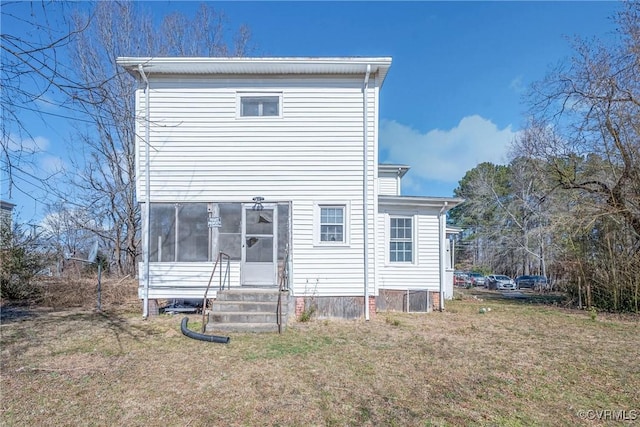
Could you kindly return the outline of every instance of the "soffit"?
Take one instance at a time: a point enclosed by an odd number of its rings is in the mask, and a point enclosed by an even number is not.
[[[285,57],[277,58],[241,58],[179,57],[119,57],[116,62],[133,74],[139,74],[138,66],[142,65],[147,75],[162,74],[176,74],[209,75],[213,74],[232,75],[306,75],[366,75],[367,65],[371,65],[371,74],[378,74],[381,85],[388,72],[391,62],[391,57],[344,57],[330,58],[308,57],[289,58]]]

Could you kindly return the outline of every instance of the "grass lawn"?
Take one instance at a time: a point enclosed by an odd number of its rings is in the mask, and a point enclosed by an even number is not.
[[[282,334],[232,334],[229,345],[191,340],[180,333],[181,316],[159,316],[143,320],[138,309],[107,306],[103,312],[79,309],[59,311],[36,309],[3,320],[1,328],[1,425],[143,426],[154,425],[182,426],[289,425],[353,426],[506,425],[640,425],[640,319],[636,316],[619,316],[564,309],[556,306],[501,298],[494,291],[467,291],[464,298],[448,302],[446,311],[426,314],[380,313],[371,321],[316,320],[306,323],[294,323]],[[191,316],[190,328],[199,331],[201,316]],[[482,314],[480,308],[492,309]]]

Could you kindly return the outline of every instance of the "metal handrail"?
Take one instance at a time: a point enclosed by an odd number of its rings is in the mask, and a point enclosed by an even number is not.
[[[230,280],[229,276],[230,266],[230,256],[224,252],[220,251],[217,257],[206,289],[204,295],[203,299],[202,312],[202,326],[201,328],[203,333],[205,332],[206,326],[205,320],[208,296],[208,293],[218,265],[222,262],[222,258],[226,258],[227,263],[225,268],[224,283],[222,276],[222,268],[220,271],[219,290],[223,290],[223,287],[226,282],[228,290],[230,287]]]
[[[226,259],[226,264],[224,274],[224,278],[222,274],[222,269],[220,270],[219,285],[219,289],[220,291],[224,290],[226,283],[226,288],[230,290],[230,256],[227,254],[221,251],[218,256],[219,260],[221,264],[223,258]]]
[[[282,331],[282,292],[288,289],[288,275],[289,253],[289,248],[287,243],[285,250],[285,256],[284,260],[282,273],[280,279],[278,297],[276,313],[277,318],[278,332],[281,333]]]

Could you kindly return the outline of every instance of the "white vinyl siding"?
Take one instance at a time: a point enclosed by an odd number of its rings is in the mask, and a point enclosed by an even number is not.
[[[213,262],[197,263],[177,263],[163,262],[161,263],[150,263],[149,298],[155,299],[176,298],[202,298],[212,274]],[[214,298],[220,285],[220,270],[224,279],[226,268],[226,262],[224,262],[221,269],[217,266],[207,297]],[[240,261],[231,261],[229,265],[229,279],[231,284],[237,284],[240,280]],[[139,287],[139,297],[143,298],[143,288]],[[139,266],[140,271],[145,271],[141,262]]]
[[[415,289],[430,289],[435,291],[439,289],[439,254],[438,209],[425,209],[417,211],[404,212],[400,209],[393,209],[386,207],[381,207],[377,219],[377,241],[379,246],[377,251],[378,279],[378,289],[396,289],[400,290]],[[391,262],[389,258],[389,229],[391,217],[400,217],[411,215],[413,219],[414,252],[413,257],[413,262]]]
[[[225,80],[229,87],[208,80],[180,81],[180,87],[170,81],[151,81],[151,182],[154,201],[208,201],[218,199],[229,201],[249,201],[258,194],[268,199],[285,194],[303,198],[332,194],[341,199],[362,198],[362,154],[363,128],[362,81],[358,78],[333,78],[322,84],[322,79],[263,80],[264,89],[274,86],[283,93],[283,119],[266,121],[259,117],[236,120],[236,90],[250,83],[255,86],[260,80]],[[374,174],[375,134],[374,113],[376,89],[371,88],[369,99],[369,143],[370,179]],[[144,200],[144,142],[139,147],[138,198]],[[139,91],[140,112],[144,112],[144,95]],[[138,130],[144,139],[144,121],[138,121]]]
[[[292,244],[290,251],[292,261],[291,284],[296,295],[338,296],[363,295],[363,225],[362,204],[363,182],[363,76],[316,76],[281,78],[229,78],[219,79],[182,76],[178,78],[152,78],[150,82],[150,174],[152,203],[209,202],[251,202],[254,197],[261,196],[268,202],[291,202]],[[378,88],[372,78],[368,98],[368,193],[370,286],[374,285],[375,239],[375,197],[374,180],[377,162],[376,112]],[[337,200],[348,201],[351,214],[345,216],[345,245],[314,245],[314,205],[332,203]],[[261,117],[237,117],[238,97],[240,93],[282,93],[281,118],[273,121]],[[145,197],[145,121],[138,120],[137,194],[141,202]],[[137,91],[138,114],[144,118],[144,93]]]
[[[387,176],[378,178],[378,184],[379,194],[382,195],[396,196],[400,195],[399,190],[399,183],[397,177],[385,177]]]

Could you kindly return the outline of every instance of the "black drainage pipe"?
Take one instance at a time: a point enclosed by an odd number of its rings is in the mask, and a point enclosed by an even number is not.
[[[230,341],[230,337],[203,334],[192,331],[187,328],[188,317],[183,317],[181,324],[181,329],[182,333],[188,337],[198,340],[210,342],[228,344]]]

